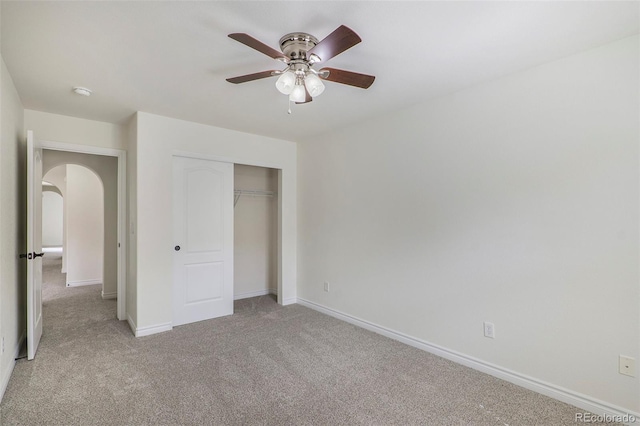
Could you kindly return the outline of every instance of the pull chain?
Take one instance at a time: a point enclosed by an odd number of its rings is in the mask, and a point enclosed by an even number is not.
[[[288,104],[288,109],[287,113],[290,115],[292,113],[291,108],[291,100],[289,97]]]

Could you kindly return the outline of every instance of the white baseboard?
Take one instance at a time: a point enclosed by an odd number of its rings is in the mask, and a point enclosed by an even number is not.
[[[626,424],[640,424],[640,414],[579,393],[501,367],[481,360],[411,336],[393,330],[301,298],[297,298],[297,303],[336,318],[417,348],[504,380],[533,391],[577,407],[600,416],[622,419],[632,419]]]
[[[102,299],[117,299],[117,291],[113,292],[105,293],[104,290],[101,294]]]
[[[8,368],[4,371],[0,380],[0,401],[2,401],[4,395],[16,364],[16,359],[20,356],[20,351],[26,339],[26,329],[19,339],[15,348],[13,352],[13,358],[9,364]]]
[[[88,280],[69,281],[66,284],[67,287],[75,287],[91,285],[102,284],[102,280],[98,279],[92,279]]]
[[[261,296],[269,294],[277,294],[277,291],[273,289],[264,289],[266,290],[262,290],[237,294],[234,295],[234,300],[239,300],[248,298]]]
[[[168,323],[151,326],[143,327],[137,327],[137,326],[131,317],[127,315],[127,321],[132,331],[136,337],[142,337],[151,335],[163,332],[172,330],[172,324]]]
[[[285,306],[298,303],[299,301],[300,300],[295,297],[291,298],[288,298],[283,300],[282,302],[282,306]]]

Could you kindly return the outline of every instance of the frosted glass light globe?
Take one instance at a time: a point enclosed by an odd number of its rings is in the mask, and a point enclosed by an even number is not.
[[[290,94],[290,101],[295,102],[305,102],[306,96],[305,90],[305,86],[301,85],[296,85],[293,89]]]
[[[289,95],[294,88],[296,79],[295,73],[291,72],[292,71],[287,71],[280,76],[276,82],[276,87],[282,94]]]
[[[316,97],[320,95],[324,92],[325,88],[324,84],[318,76],[310,72],[305,78],[305,85],[309,93],[312,97]]]

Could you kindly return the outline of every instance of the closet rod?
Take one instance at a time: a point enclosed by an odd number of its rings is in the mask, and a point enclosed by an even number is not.
[[[242,195],[255,196],[259,197],[261,196],[268,197],[272,197],[277,194],[276,193],[272,191],[254,190],[234,190],[234,194],[237,195]]]
[[[273,197],[277,194],[273,191],[253,190],[234,190],[234,208],[242,195],[257,197]]]

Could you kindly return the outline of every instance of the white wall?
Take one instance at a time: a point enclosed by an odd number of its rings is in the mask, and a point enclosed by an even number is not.
[[[68,286],[74,286],[92,284],[102,284],[103,278],[104,222],[104,192],[101,181],[94,172],[85,167],[72,164],[67,164],[66,169],[67,180],[66,185],[67,221],[66,225],[67,239],[67,273],[66,278]]]
[[[638,37],[633,37],[469,89],[299,144],[299,260],[298,297],[500,367],[608,404],[640,413],[640,374],[633,378],[618,374],[618,356],[623,353],[640,361],[639,226],[639,71]],[[485,320],[495,323],[496,339],[484,338],[482,325]],[[332,285],[329,293],[322,291],[325,279]]]
[[[23,131],[23,108],[15,87],[4,62],[0,57],[0,218],[0,250],[2,254],[0,261],[0,338],[4,338],[5,352],[0,354],[0,399],[3,394],[13,369],[21,340],[25,337],[26,325],[26,261],[17,257],[21,253],[26,253],[26,150],[25,135]]]
[[[264,137],[138,112],[137,117],[137,199],[137,216],[133,231],[137,233],[137,324],[132,324],[139,334],[162,331],[171,328],[172,316],[171,304],[173,239],[172,218],[172,192],[165,189],[172,187],[172,156],[179,151],[200,154],[235,163],[263,166],[282,169],[280,193],[284,207],[281,212],[282,234],[282,256],[279,267],[282,271],[282,281],[279,285],[278,296],[285,304],[295,301],[296,289],[296,143]]]
[[[88,145],[98,147],[127,150],[127,136],[125,127],[121,125],[78,118],[44,112],[24,109],[24,120],[25,130],[34,130],[34,137],[40,140],[62,142],[72,144]]]
[[[42,218],[43,222],[42,227],[42,243],[43,247],[62,247],[63,241],[63,200],[62,195],[56,192],[43,188],[42,197]]]
[[[277,292],[277,195],[272,198],[266,197],[241,195],[234,208],[234,295],[236,299]],[[234,190],[249,190],[277,192],[277,171],[269,168],[241,165],[234,165]]]

